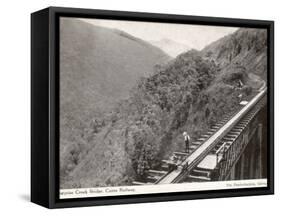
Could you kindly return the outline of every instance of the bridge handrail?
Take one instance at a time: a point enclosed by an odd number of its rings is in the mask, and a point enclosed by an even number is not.
[[[243,118],[245,114],[247,114],[250,109],[263,97],[266,92],[267,88],[258,94],[244,107],[231,119],[212,136],[204,143],[194,152],[182,163],[186,163],[190,164],[189,168],[190,167],[192,163],[196,162],[199,158],[197,158],[201,155],[204,157],[200,157],[203,158],[209,153],[207,152],[206,151],[206,155],[203,156],[204,150],[205,151],[211,149],[216,145],[218,141],[228,133],[233,127],[235,125]]]
[[[227,143],[225,142],[224,141],[223,145],[219,146],[221,147],[216,151],[216,164],[218,164],[219,160],[219,154],[220,154],[224,155],[226,147],[225,147]]]
[[[221,145],[219,149],[216,151],[216,155],[219,155],[217,154],[221,153],[221,150],[223,153],[222,149],[223,151],[226,144],[226,142],[224,142],[223,145]]]

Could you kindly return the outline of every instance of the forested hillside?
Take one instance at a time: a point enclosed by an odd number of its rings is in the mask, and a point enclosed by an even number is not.
[[[84,137],[87,133],[92,134],[92,128],[103,123],[103,115],[111,110],[120,99],[128,98],[130,90],[136,83],[140,77],[146,77],[152,74],[155,65],[168,61],[170,57],[160,49],[153,46],[148,43],[119,30],[100,27],[90,24],[78,19],[68,18],[61,18],[60,23],[60,148],[61,172],[62,176],[66,176],[80,161],[81,154],[87,154],[84,150],[89,145],[88,138]]]
[[[240,100],[238,96],[242,94],[245,98],[262,85],[261,77],[266,78],[266,63],[264,57],[266,50],[266,36],[262,30],[241,29],[234,33],[213,43],[201,51],[192,50],[178,56],[166,64],[158,65],[153,74],[145,78],[141,78],[132,90],[129,98],[123,100],[97,124],[92,124],[83,134],[83,139],[88,145],[77,147],[72,153],[68,163],[74,166],[66,173],[65,177],[61,182],[63,188],[80,187],[87,187],[113,185],[128,185],[133,180],[140,179],[145,175],[145,171],[156,166],[173,151],[183,149],[183,141],[180,133],[187,130],[193,140],[202,131],[219,119],[225,114],[236,108]],[[244,83],[242,88],[237,88],[240,81]]]
[[[266,81],[267,77],[266,71],[267,69],[267,31],[262,29],[245,29],[243,28],[211,44],[202,50],[202,54],[207,57],[214,59],[220,66],[221,70],[228,71],[232,69],[230,68],[240,67],[244,68],[248,74],[253,74],[257,75]]]

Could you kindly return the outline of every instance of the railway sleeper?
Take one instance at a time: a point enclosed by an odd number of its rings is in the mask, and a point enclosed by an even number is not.
[[[201,141],[201,142],[206,140],[206,138],[201,137],[197,140],[200,141]]]
[[[203,142],[196,141],[192,142],[192,144],[196,146],[203,144],[201,143]]]
[[[185,152],[174,152],[173,154],[177,156],[187,156],[189,154]]]
[[[131,183],[134,185],[146,185],[147,183],[146,182],[134,181]]]
[[[193,182],[201,182],[210,181],[211,179],[207,177],[201,176],[189,175],[188,177],[188,181]]]
[[[168,172],[167,171],[159,170],[155,170],[149,169],[151,170],[148,170],[149,175],[153,175],[160,176],[164,175]]]
[[[221,127],[216,126],[212,126],[211,128],[217,130]]]
[[[239,136],[240,132],[230,131],[228,134],[228,135],[233,136]]]
[[[210,171],[208,170],[203,170],[195,168],[195,169],[192,170],[191,175],[196,176],[200,176],[208,178],[210,177]]]
[[[239,135],[242,131],[242,129],[234,128],[229,132],[238,133]]]
[[[146,177],[147,181],[150,182],[155,182],[161,178],[161,176],[154,176],[150,175]]]
[[[227,142],[233,142],[235,139],[232,137],[226,137],[228,136],[224,137],[223,136],[223,140]]]

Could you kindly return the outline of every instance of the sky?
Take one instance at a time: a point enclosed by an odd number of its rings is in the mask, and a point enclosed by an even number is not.
[[[176,42],[184,44],[190,47],[195,49],[200,50],[212,42],[216,40],[237,30],[237,28],[231,27],[208,26],[200,25],[175,24],[163,23],[148,22],[130,21],[108,20],[101,19],[81,19],[94,25],[110,28],[117,29],[124,31],[134,36],[147,41],[159,41],[164,39],[168,39]]]

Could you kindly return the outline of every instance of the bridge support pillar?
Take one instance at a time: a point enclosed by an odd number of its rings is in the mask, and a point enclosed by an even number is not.
[[[257,148],[253,148],[255,147],[253,146],[250,151],[251,152],[249,160],[249,178],[255,178],[257,166],[259,165],[255,164],[255,160]]]
[[[241,158],[240,161],[241,159],[240,164],[240,175],[239,179],[244,179],[245,165],[245,154],[242,154]]]
[[[250,139],[248,144],[249,144],[243,153],[242,153],[240,158],[236,164],[234,164],[230,171],[227,179],[231,180],[254,179],[258,179],[262,177],[262,124],[260,123],[255,129],[254,136]]]
[[[236,168],[235,170],[235,165],[234,165],[231,170],[230,176],[230,180],[235,180],[235,176],[236,172],[235,173]]]
[[[262,124],[258,124],[258,126],[256,132],[256,136],[253,140],[250,149],[249,153],[250,152],[248,160],[249,167],[248,170],[249,175],[248,178],[253,179],[258,179],[262,177]]]
[[[261,178],[262,176],[262,124],[259,124],[258,127],[258,145],[256,157],[257,157],[257,165],[256,167],[255,178]]]

